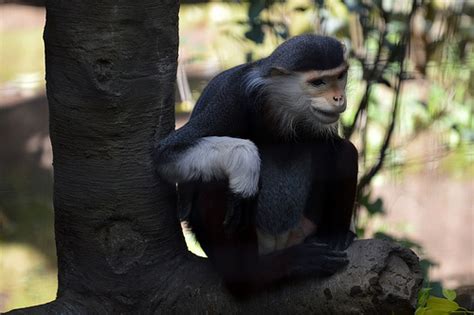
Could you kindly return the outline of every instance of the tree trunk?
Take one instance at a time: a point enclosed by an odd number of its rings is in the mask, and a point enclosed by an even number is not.
[[[125,313],[249,313],[265,311],[276,313],[379,313],[392,310],[396,313],[412,311],[421,280],[417,257],[413,253],[392,243],[372,240],[355,242],[349,250],[351,263],[344,271],[328,279],[291,283],[244,301],[236,301],[227,293],[207,262],[187,252],[175,211],[176,199],[174,186],[160,181],[155,173],[151,155],[154,139],[161,139],[174,128],[174,89],[178,42],[177,23],[178,3],[172,0],[160,1],[120,1],[104,0],[91,3],[75,0],[49,0],[47,4],[47,20],[44,34],[46,49],[47,90],[50,112],[50,132],[54,156],[54,192],[55,226],[58,260],[59,284],[57,300],[40,306],[16,310],[15,313],[56,313],[67,314],[90,313],[110,314]]]

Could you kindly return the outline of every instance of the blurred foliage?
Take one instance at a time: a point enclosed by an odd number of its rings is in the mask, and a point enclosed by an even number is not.
[[[28,306],[53,300],[55,296],[57,288],[57,274],[56,270],[52,268],[41,252],[24,244],[16,243],[6,243],[1,240],[0,245],[1,254],[0,259],[0,312],[14,308]]]
[[[460,307],[458,303],[455,300],[457,296],[455,290],[442,289],[442,297],[434,296],[430,294],[432,288],[424,288],[418,293],[417,307],[415,315],[438,315],[461,314],[474,314],[474,311],[470,311],[464,308]]]
[[[0,303],[0,312],[15,308],[48,302],[54,299],[57,287],[56,253],[55,249],[52,198],[52,179],[49,170],[33,170],[31,165],[22,160],[22,168],[4,169],[0,164]],[[0,110],[0,122],[5,122],[1,118],[2,114]],[[21,141],[20,136],[16,141]]]
[[[28,244],[32,245],[40,251],[45,257],[51,266],[55,268],[56,260],[56,253],[54,243],[54,231],[52,197],[52,179],[39,182],[31,179],[40,179],[44,178],[44,174],[35,173],[25,168],[11,171],[4,171],[0,172],[4,181],[0,185],[0,240],[6,242],[14,242]],[[45,172],[48,179],[50,175]]]
[[[207,4],[182,5],[180,12],[180,44],[181,48],[180,55],[181,60],[188,64],[206,63],[211,64],[217,61],[219,69],[228,68],[247,61],[264,57],[272,52],[276,46],[289,36],[313,30],[313,20],[316,11],[313,2],[309,0],[293,0],[291,1],[277,1],[267,2],[263,1],[239,2],[211,2]]]
[[[0,83],[20,79],[27,74],[44,74],[44,50],[42,38],[42,29],[28,29],[24,30],[0,30],[0,65],[1,69],[0,74]],[[27,80],[20,80],[37,86],[42,80],[43,75],[39,78],[37,77]]]

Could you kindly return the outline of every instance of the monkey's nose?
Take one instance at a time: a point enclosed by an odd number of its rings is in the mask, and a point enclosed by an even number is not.
[[[344,100],[343,99],[343,95],[338,96],[340,97],[334,96],[333,95],[333,100],[337,102]]]

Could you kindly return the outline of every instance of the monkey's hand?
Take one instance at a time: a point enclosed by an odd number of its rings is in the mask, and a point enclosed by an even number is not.
[[[305,242],[314,242],[321,243],[325,244],[334,250],[343,251],[347,249],[352,243],[356,237],[356,234],[349,230],[345,232],[339,232],[331,234],[325,235],[317,235],[313,237],[308,238]]]
[[[254,210],[255,209],[256,197],[245,198],[234,193],[229,192],[227,199],[227,207],[223,224],[227,232],[231,233],[248,226],[253,222]]]
[[[330,276],[346,266],[349,262],[346,252],[333,250],[328,245],[312,242],[310,243],[303,243],[287,249],[290,250],[291,264],[289,270],[289,276]]]
[[[233,140],[230,140],[226,143],[230,148],[221,161],[222,167],[228,175],[229,187],[229,193],[227,197],[227,207],[224,222],[224,226],[228,232],[234,232],[239,229],[250,225],[254,211],[257,194],[259,190],[260,165],[261,163],[258,150],[254,143],[248,140],[228,138]]]
[[[252,141],[243,139],[236,139],[230,138],[233,143],[226,144],[230,147],[227,151],[223,149],[222,159],[220,160],[221,166],[220,166],[228,177],[230,190],[236,195],[242,198],[250,199],[256,195],[259,189],[260,167],[261,162],[258,149]]]

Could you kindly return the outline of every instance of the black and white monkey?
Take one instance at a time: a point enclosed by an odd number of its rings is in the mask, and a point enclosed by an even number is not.
[[[183,218],[189,222],[203,249],[230,289],[236,293],[249,293],[292,276],[331,275],[349,263],[345,251],[355,237],[350,228],[357,182],[357,151],[351,143],[339,137],[337,133],[339,116],[346,108],[345,90],[348,66],[343,45],[335,38],[313,35],[302,35],[291,39],[279,46],[269,57],[229,69],[216,76],[204,90],[196,105],[188,123],[159,142],[153,153],[159,174],[168,181],[178,184],[179,195],[190,203]]]

